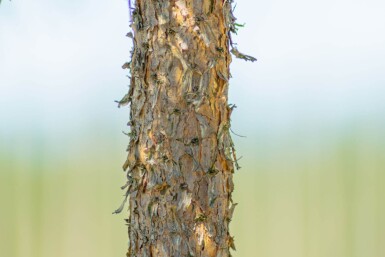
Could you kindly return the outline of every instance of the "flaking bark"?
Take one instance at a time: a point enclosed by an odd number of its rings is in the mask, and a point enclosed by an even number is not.
[[[128,183],[123,187],[129,200],[129,216],[127,220],[130,241],[127,256],[148,257],[177,257],[181,256],[224,257],[230,256],[230,248],[235,248],[233,239],[229,232],[229,225],[235,206],[232,202],[231,195],[233,188],[232,176],[236,159],[232,141],[229,133],[231,108],[228,104],[229,66],[231,61],[229,32],[232,24],[231,5],[228,1],[210,0],[137,0],[132,15],[132,24],[133,34],[128,34],[134,42],[131,62],[123,65],[131,70],[131,85],[128,93],[119,103],[119,107],[131,103],[129,124],[131,128],[127,159],[123,167],[127,172]]]

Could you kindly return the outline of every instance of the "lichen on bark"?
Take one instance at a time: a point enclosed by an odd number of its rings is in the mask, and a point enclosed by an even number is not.
[[[130,241],[127,256],[153,257],[180,256],[225,257],[230,256],[230,248],[235,249],[234,241],[229,232],[229,223],[236,205],[232,201],[234,165],[236,161],[234,146],[229,132],[232,107],[228,103],[228,93],[232,44],[230,34],[234,21],[231,2],[215,0],[137,0],[132,15],[132,33],[127,34],[133,41],[132,61],[122,65],[131,72],[129,93],[119,102],[119,106],[130,104],[130,125],[128,156],[123,168],[127,173],[127,183],[122,187],[126,192],[126,198],[129,202],[129,216],[127,220]],[[123,208],[124,204],[115,212],[120,212]]]

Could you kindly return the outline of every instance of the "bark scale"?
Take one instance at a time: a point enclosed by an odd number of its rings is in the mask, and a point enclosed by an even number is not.
[[[235,153],[229,132],[232,107],[228,105],[229,65],[231,61],[229,50],[229,36],[231,13],[231,4],[227,1],[209,0],[136,0],[132,23],[134,48],[132,54],[132,61],[125,66],[131,70],[131,88],[120,104],[131,103],[129,124],[131,128],[127,159],[123,167],[127,172],[128,183],[122,188],[127,190],[127,196],[129,200],[129,217],[127,221],[130,242],[127,256],[146,257],[180,257],[184,256],[221,257],[231,256],[230,249],[235,247],[229,232],[229,223],[236,204],[232,203],[231,194],[233,190],[232,175],[234,171]]]

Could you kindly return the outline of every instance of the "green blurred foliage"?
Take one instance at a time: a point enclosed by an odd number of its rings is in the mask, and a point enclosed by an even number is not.
[[[258,145],[249,145],[259,135],[251,135],[249,140],[235,137],[240,154],[244,156],[241,162],[243,167],[235,175],[236,188],[233,200],[239,203],[233,219],[231,228],[234,235],[237,249],[233,256],[294,257],[374,257],[385,256],[385,188],[385,160],[383,156],[385,146],[380,130],[365,128],[331,134],[323,133],[312,135],[306,135],[294,132],[275,138],[261,138]],[[111,137],[94,132],[82,133],[54,140],[42,135],[19,136],[17,141],[3,140],[0,152],[0,199],[1,203],[0,236],[0,257],[45,257],[124,256],[127,245],[127,234],[123,219],[126,214],[112,215],[112,211],[120,204],[122,197],[119,187],[124,181],[124,174],[120,168],[125,156],[124,145],[128,142],[124,136],[105,130]]]

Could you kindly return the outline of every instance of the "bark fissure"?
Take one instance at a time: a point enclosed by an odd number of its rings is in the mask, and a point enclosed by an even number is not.
[[[234,148],[229,131],[231,108],[228,104],[229,67],[231,60],[230,52],[231,42],[229,34],[232,27],[231,3],[227,1],[173,0],[137,0],[132,15],[133,34],[128,34],[133,40],[134,45],[131,62],[122,66],[131,70],[131,82],[128,94],[119,103],[119,107],[130,103],[130,125],[128,156],[123,168],[127,173],[127,183],[123,187],[129,200],[129,216],[127,222],[130,241],[127,256],[156,257],[177,256],[224,257],[230,256],[230,248],[235,249],[233,240],[229,232],[229,223],[236,205],[232,203],[231,194],[234,188],[232,179],[236,160]]]

